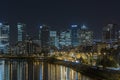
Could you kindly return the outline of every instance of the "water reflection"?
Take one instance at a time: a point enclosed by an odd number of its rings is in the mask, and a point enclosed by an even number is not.
[[[80,74],[80,73],[73,70],[69,68],[63,66],[57,65],[48,64],[48,79],[51,80],[94,80],[87,77]]]
[[[63,66],[50,64],[43,62],[38,61],[26,60],[1,60],[0,63],[0,80],[94,80],[92,79],[91,79],[85,76],[80,74],[81,73],[76,72],[73,70],[69,68]]]

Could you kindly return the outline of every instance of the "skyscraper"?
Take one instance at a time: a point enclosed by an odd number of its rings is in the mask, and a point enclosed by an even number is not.
[[[61,48],[65,46],[68,47],[66,46],[71,46],[71,30],[66,30],[68,31],[63,31],[60,33],[59,40],[59,45]]]
[[[8,52],[9,42],[9,27],[11,27],[7,24],[4,24],[0,23],[0,52],[3,53],[7,53]]]
[[[78,38],[78,29],[79,31],[78,25],[71,25],[71,34],[72,46],[78,46],[79,45]]]
[[[25,39],[25,27],[26,25],[22,23],[18,23],[17,25],[18,35],[18,41],[24,41]]]
[[[92,45],[93,41],[93,32],[89,30],[88,29],[84,24],[79,31],[79,45],[88,46]]]
[[[41,43],[41,47],[45,54],[43,55],[46,56],[49,51],[50,45],[50,31],[48,26],[44,25],[42,25],[41,27],[40,25],[39,38]]]
[[[120,41],[120,29],[118,32],[118,41]]]
[[[103,28],[102,39],[104,42],[110,42],[108,43],[114,42],[118,40],[119,30],[119,28],[117,24],[109,24]]]
[[[59,43],[58,39],[57,32],[55,31],[50,31],[50,46],[55,46],[53,47],[59,48],[59,44],[58,41]]]

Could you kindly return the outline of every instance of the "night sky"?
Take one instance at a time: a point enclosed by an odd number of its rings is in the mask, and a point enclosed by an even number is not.
[[[0,4],[0,21],[5,21],[9,23],[12,27],[12,32],[14,32],[16,23],[18,22],[22,22],[26,24],[27,24],[28,33],[29,32],[35,34],[35,33],[41,24],[46,24],[50,26],[55,29],[60,29],[69,28],[71,24],[77,24],[81,25],[85,24],[89,29],[93,30],[96,37],[98,38],[102,37],[99,35],[101,35],[100,33],[102,29],[102,27],[109,23],[113,23],[120,24],[120,1],[110,0],[98,0],[100,1],[96,0],[2,0],[2,1]]]

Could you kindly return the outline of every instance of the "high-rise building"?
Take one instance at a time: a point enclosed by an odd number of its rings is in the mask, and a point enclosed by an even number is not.
[[[78,29],[79,31],[78,25],[71,25],[71,34],[72,46],[78,46],[79,45],[78,36]]]
[[[71,41],[71,30],[66,30],[68,31],[64,31],[60,33],[59,39],[59,43],[60,47],[69,46],[71,46],[72,42]]]
[[[8,52],[9,42],[9,27],[11,27],[7,24],[4,24],[0,23],[0,52],[3,53],[7,53]]]
[[[48,26],[44,25],[42,25],[41,27],[40,25],[39,38],[41,42],[41,47],[43,50],[45,54],[44,53],[45,57],[47,54],[45,53],[48,53],[50,46],[50,31]]]
[[[66,46],[71,46],[72,42],[71,44],[71,30],[67,30],[66,32],[65,39]]]
[[[24,41],[25,39],[25,27],[26,25],[22,23],[18,23],[17,25],[18,35],[18,41]]]
[[[57,33],[56,31],[50,31],[50,46],[55,46],[53,47],[59,48],[59,43]]]
[[[93,43],[93,32],[89,30],[88,29],[84,24],[79,31],[79,45],[88,46],[92,45]]]
[[[65,46],[65,31],[61,31],[63,32],[60,32],[59,37],[59,44],[60,48],[64,46]]]
[[[118,41],[120,41],[120,29],[118,32]]]
[[[102,39],[104,42],[110,42],[108,43],[115,42],[118,40],[119,36],[119,28],[117,24],[109,24],[103,28]]]

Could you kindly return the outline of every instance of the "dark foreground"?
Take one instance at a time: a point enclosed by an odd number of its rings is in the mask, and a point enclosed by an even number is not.
[[[91,66],[83,64],[81,64],[73,62],[65,61],[56,60],[49,63],[51,63],[61,65],[72,68],[73,69],[76,71],[81,73],[85,75],[95,79],[96,80],[120,80],[120,71],[109,70],[103,69],[101,70],[97,68],[92,68]]]

